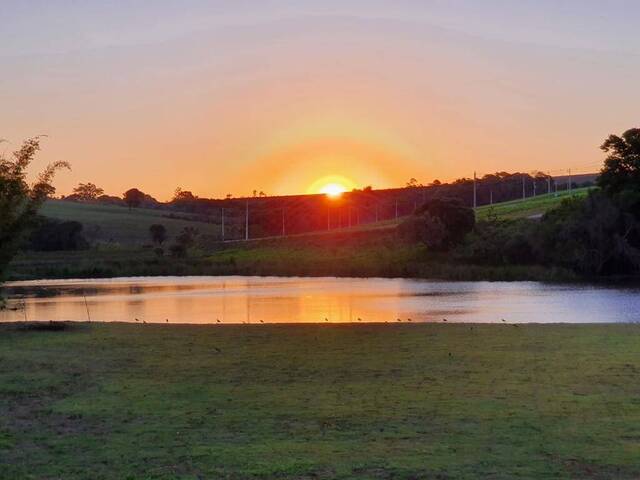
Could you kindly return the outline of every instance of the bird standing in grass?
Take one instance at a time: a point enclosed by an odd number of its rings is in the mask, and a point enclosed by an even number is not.
[[[221,323],[220,319],[216,318],[216,322],[219,323]]]
[[[445,318],[443,318],[443,322],[447,322],[448,320]]]

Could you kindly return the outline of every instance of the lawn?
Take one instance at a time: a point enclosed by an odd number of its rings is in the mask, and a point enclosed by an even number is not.
[[[92,243],[115,243],[129,246],[136,245],[150,244],[149,227],[153,224],[162,224],[166,227],[170,242],[185,227],[189,226],[197,228],[200,233],[218,237],[220,233],[220,226],[216,224],[200,222],[179,218],[167,218],[172,212],[165,210],[158,210],[143,208],[130,209],[114,205],[89,204],[55,200],[50,200],[45,203],[40,212],[44,216],[66,221],[73,220],[82,223],[84,228],[84,233]],[[182,217],[188,218],[190,214],[182,213],[175,213]]]
[[[640,476],[640,387],[638,383],[640,328],[636,325],[522,325],[324,325],[198,326],[117,324],[79,324],[62,331],[34,331],[10,325],[0,325],[0,478],[131,479],[277,478],[281,479],[554,478],[632,479]]]

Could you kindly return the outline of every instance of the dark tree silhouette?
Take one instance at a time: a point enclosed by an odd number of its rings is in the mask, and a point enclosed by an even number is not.
[[[104,190],[101,188],[90,182],[86,183],[79,183],[78,186],[73,189],[73,195],[80,201],[91,201],[96,200],[100,196],[104,194]]]
[[[145,194],[136,188],[133,188],[128,190],[123,194],[123,198],[130,210],[139,206],[145,198]]]
[[[163,242],[167,239],[167,234],[165,226],[161,224],[154,224],[149,227],[150,236],[153,242],[161,246]]]
[[[40,148],[40,139],[36,137],[24,142],[21,148],[13,153],[12,158],[6,158],[0,154],[0,277],[11,259],[15,254],[26,231],[32,227],[39,207],[55,190],[51,183],[56,172],[62,168],[70,168],[68,163],[59,161],[51,164],[41,172],[32,186],[28,185],[26,181],[27,170]]]
[[[609,194],[618,194],[624,191],[630,191],[640,192],[640,128],[633,128],[624,132],[622,136],[610,135],[600,148],[608,154],[597,182],[599,186]]]

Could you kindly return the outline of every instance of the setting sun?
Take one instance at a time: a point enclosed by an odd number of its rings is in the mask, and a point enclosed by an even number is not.
[[[349,191],[357,187],[357,186],[352,180],[340,175],[329,175],[321,178],[317,180],[307,189],[307,193],[314,194],[324,194],[331,198],[336,198],[340,197],[342,193]]]
[[[329,183],[324,186],[320,189],[320,193],[323,193],[330,197],[334,198],[338,197],[342,195],[342,193],[346,191],[346,187],[338,183]]]

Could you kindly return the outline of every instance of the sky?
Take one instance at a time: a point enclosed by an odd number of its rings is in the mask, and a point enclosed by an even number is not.
[[[488,1],[472,0],[332,0],[316,1],[252,0],[216,1],[0,0],[0,136],[5,154],[18,147],[26,137],[46,135],[36,169],[55,159],[71,161],[73,171],[60,173],[56,181],[59,193],[68,194],[78,182],[93,182],[115,196],[134,186],[160,199],[169,199],[177,186],[203,197],[243,196],[257,190],[272,195],[316,192],[324,183],[338,179],[347,187],[399,187],[412,177],[423,183],[501,171],[597,172],[604,156],[598,148],[606,136],[638,125],[640,70],[640,3],[633,1],[554,0]]]

